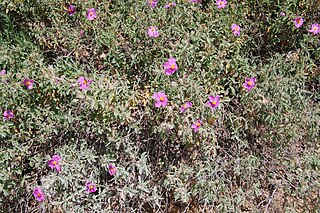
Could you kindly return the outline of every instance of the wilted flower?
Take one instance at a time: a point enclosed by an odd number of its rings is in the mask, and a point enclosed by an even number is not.
[[[286,14],[284,12],[280,12],[280,16],[285,16]]]
[[[113,176],[116,174],[117,170],[117,169],[113,164],[109,164],[108,169],[109,174]]]
[[[87,19],[90,20],[94,20],[97,16],[96,10],[94,8],[90,8],[89,10],[88,8]]]
[[[2,76],[6,75],[6,70],[4,69],[3,68],[0,72],[1,77]]]
[[[92,82],[92,80],[85,79],[82,75],[81,77],[79,77],[78,81],[80,89],[84,90],[88,90],[90,85]]]
[[[168,102],[166,95],[164,92],[156,92],[158,93],[154,93],[152,97],[155,101],[156,99],[155,107],[159,108],[161,106],[166,107],[166,106]]]
[[[212,108],[212,110],[213,110],[219,106],[220,102],[219,103],[220,97],[218,96],[209,96],[208,99],[209,97],[209,101],[207,103],[208,106]]]
[[[197,121],[196,119],[196,123],[191,125],[191,129],[192,128],[194,132],[197,132],[199,128],[199,126],[200,128],[202,124],[202,120],[198,119]]]
[[[48,162],[48,164],[51,169],[55,168],[58,173],[59,171],[60,173],[61,169],[59,162],[61,159],[62,158],[58,155],[53,155],[52,157]]]
[[[249,93],[251,89],[255,86],[256,78],[247,78],[245,81],[245,83],[243,85],[245,89],[246,89]]]
[[[14,114],[12,110],[8,110],[4,111],[3,115],[4,119],[8,121],[14,118]]]
[[[225,8],[227,5],[227,1],[225,0],[216,0],[217,8],[220,9]]]
[[[167,75],[171,75],[178,69],[178,65],[176,63],[176,59],[174,58],[169,58],[167,62],[164,63],[165,74]]]
[[[80,38],[82,38],[84,33],[83,29],[82,31],[81,29],[79,33]]]
[[[147,0],[147,4],[153,8],[155,8],[158,2],[158,0]]]
[[[91,182],[87,182],[86,184],[86,188],[87,192],[92,193],[96,192],[97,189],[95,184]]]
[[[320,25],[316,23],[314,24],[312,24],[311,29],[308,31],[314,34],[315,35],[319,33],[320,33]]]
[[[70,16],[71,16],[76,12],[75,7],[74,5],[70,5],[67,7],[67,11],[69,15]]]
[[[34,80],[30,79],[26,79],[28,78],[24,79],[23,83],[28,89],[32,89],[33,88]]]
[[[176,3],[172,2],[171,2],[167,4],[163,7],[167,9],[171,7],[175,7],[176,5]]]
[[[151,26],[148,28],[148,35],[151,37],[158,37],[159,35],[159,33],[156,28],[157,27]]]
[[[236,36],[240,36],[240,30],[241,30],[240,26],[236,24],[232,24],[231,27],[232,30],[234,35]]]
[[[300,28],[303,24],[304,23],[304,19],[300,17],[296,17],[298,18],[294,18],[294,21],[293,19],[296,28]]]
[[[188,101],[187,101],[181,106],[180,111],[180,113],[182,113],[188,108],[192,106],[192,102]]]
[[[38,187],[34,189],[33,194],[36,199],[40,202],[44,201],[45,197],[44,193],[41,188]]]

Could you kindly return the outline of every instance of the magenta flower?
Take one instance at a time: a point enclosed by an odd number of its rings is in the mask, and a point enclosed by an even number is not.
[[[199,0],[190,0],[190,2],[195,3],[199,3],[201,1]]]
[[[114,176],[116,174],[117,170],[117,169],[113,164],[109,164],[108,169],[109,174],[112,176]]]
[[[285,16],[286,14],[284,12],[280,12],[280,16]]]
[[[33,88],[34,80],[30,79],[26,79],[28,78],[24,79],[23,83],[29,90]]]
[[[225,0],[216,0],[217,8],[220,9],[225,8],[227,5],[227,1]]]
[[[157,6],[158,0],[147,0],[147,4],[153,8],[155,8]]]
[[[192,102],[188,101],[187,101],[181,106],[180,111],[180,113],[182,113],[188,108],[192,106]]]
[[[55,168],[58,173],[59,171],[60,173],[61,169],[59,162],[61,159],[62,158],[58,155],[53,155],[52,157],[48,162],[48,164],[51,169]]]
[[[236,24],[232,24],[231,27],[232,30],[234,35],[236,36],[240,36],[240,30],[241,30],[240,26]]]
[[[151,37],[155,37],[155,38],[159,36],[159,33],[156,28],[157,27],[151,26],[148,28],[148,35]]]
[[[298,18],[294,18],[293,20],[296,28],[300,28],[303,24],[304,23],[304,19],[300,17],[296,17]]]
[[[70,16],[71,16],[76,12],[75,7],[74,5],[70,5],[67,7],[67,11],[69,15]]]
[[[174,58],[169,58],[167,62],[164,63],[165,74],[167,75],[171,75],[178,69],[178,65],[176,63],[176,59]]]
[[[208,99],[209,97],[209,101],[207,103],[208,106],[212,108],[212,110],[213,110],[218,107],[220,103],[219,101],[220,97],[218,96],[209,96]]]
[[[81,77],[79,77],[78,81],[80,89],[84,90],[88,90],[90,85],[92,82],[92,80],[85,79],[82,75]]]
[[[169,9],[171,7],[175,7],[176,5],[176,3],[172,2],[169,3],[164,6],[165,9]]]
[[[6,75],[6,70],[4,69],[3,68],[0,72],[1,77],[2,76]]]
[[[86,188],[87,192],[92,193],[96,192],[97,189],[95,184],[91,182],[87,182],[86,184]]]
[[[202,120],[198,119],[197,121],[196,119],[196,123],[191,125],[191,129],[192,128],[194,132],[197,132],[199,128],[200,128],[202,124]]]
[[[40,202],[44,201],[45,200],[45,196],[44,193],[41,188],[38,187],[34,189],[33,194],[36,199]]]
[[[247,78],[245,81],[245,83],[243,85],[245,89],[246,89],[249,93],[251,89],[255,86],[256,78]]]
[[[94,8],[90,8],[89,10],[88,8],[87,19],[90,20],[94,20],[97,16],[96,10]]]
[[[4,119],[8,121],[14,118],[14,114],[12,110],[8,110],[4,111],[3,115]]]
[[[320,33],[320,25],[316,23],[314,24],[312,24],[311,29],[308,31],[314,34],[315,35],[319,33]]]
[[[166,95],[164,92],[156,92],[158,93],[154,93],[152,97],[155,101],[156,99],[155,107],[159,108],[161,106],[166,107],[166,106],[168,102]]]

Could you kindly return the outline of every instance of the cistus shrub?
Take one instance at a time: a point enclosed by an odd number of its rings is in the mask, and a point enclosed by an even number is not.
[[[319,177],[320,159],[319,145],[320,33],[320,2],[307,0],[273,1],[179,0],[172,2],[161,0],[94,1],[22,0],[0,2],[0,106],[2,118],[0,122],[0,211],[7,212],[253,212],[311,212],[319,209]]]

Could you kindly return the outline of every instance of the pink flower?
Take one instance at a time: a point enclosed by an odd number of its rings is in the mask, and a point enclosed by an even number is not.
[[[285,16],[286,14],[284,12],[280,12],[280,16]]]
[[[164,92],[156,92],[158,93],[154,93],[152,97],[155,101],[156,99],[155,107],[159,108],[161,106],[166,107],[166,106],[168,102],[166,95]]]
[[[30,79],[26,79],[28,78],[24,79],[23,84],[28,88],[26,89],[30,89],[29,90],[33,88],[34,80]]]
[[[158,2],[158,0],[147,0],[147,4],[153,8],[155,8]]]
[[[192,106],[192,102],[188,101],[187,101],[181,106],[180,111],[180,113],[182,113],[188,108]]]
[[[300,28],[303,24],[304,23],[304,19],[300,17],[296,17],[298,18],[294,18],[293,20],[296,28]]]
[[[172,2],[169,3],[164,6],[165,9],[169,9],[171,7],[175,7],[176,5],[176,3]]]
[[[200,0],[190,0],[190,2],[195,3],[199,3]]]
[[[255,86],[256,78],[247,78],[245,81],[245,83],[243,85],[245,89],[246,89],[249,93],[251,89]]]
[[[2,76],[6,75],[6,70],[4,69],[3,68],[0,72],[1,77]]]
[[[97,189],[95,184],[91,182],[87,182],[86,184],[86,188],[87,192],[92,193],[96,192]]]
[[[207,101],[207,106],[211,107],[212,109],[213,110],[218,107],[220,103],[219,101],[220,97],[218,96],[210,96],[208,97],[209,99],[208,103]]]
[[[4,119],[8,121],[14,118],[14,114],[12,110],[8,110],[4,111],[3,115]]]
[[[220,9],[225,8],[227,5],[227,1],[225,0],[216,0],[217,8]]]
[[[69,15],[70,16],[71,16],[76,12],[75,7],[74,5],[70,5],[67,7],[67,11]]]
[[[320,25],[316,23],[314,24],[312,24],[311,29],[308,31],[314,34],[315,35],[319,33],[320,33]]]
[[[234,35],[236,36],[240,36],[240,30],[241,30],[240,26],[236,24],[232,24],[231,27],[232,30]]]
[[[196,119],[196,123],[191,125],[191,129],[192,128],[194,132],[197,132],[199,128],[200,128],[202,124],[202,120],[198,119],[197,121]]]
[[[90,20],[94,20],[97,16],[96,10],[94,8],[90,8],[89,10],[88,8],[87,19]]]
[[[44,193],[41,188],[38,187],[34,189],[33,194],[36,199],[40,202],[44,201],[45,197]]]
[[[117,169],[113,164],[109,164],[108,169],[110,175],[114,176],[116,174],[117,170]]]
[[[78,81],[80,89],[84,90],[88,90],[90,85],[92,82],[92,80],[85,79],[82,75],[81,77],[79,77]]]
[[[48,164],[51,169],[55,168],[58,173],[59,171],[60,173],[61,169],[59,162],[61,159],[62,158],[58,155],[53,155],[52,157],[48,162]]]
[[[148,35],[151,37],[155,37],[155,38],[159,36],[159,33],[156,28],[157,27],[151,26],[148,28]]]
[[[167,62],[164,63],[165,74],[167,75],[171,75],[178,69],[178,65],[176,63],[176,59],[174,58],[169,58]]]

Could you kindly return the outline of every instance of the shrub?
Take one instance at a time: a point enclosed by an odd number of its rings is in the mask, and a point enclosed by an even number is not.
[[[13,212],[23,211],[88,212],[111,211],[119,212],[152,211],[175,212],[181,211],[226,212],[257,211],[281,211],[298,212],[316,210],[318,205],[319,145],[319,36],[308,31],[313,23],[319,23],[317,5],[310,1],[289,1],[278,3],[267,1],[229,1],[226,7],[218,9],[215,1],[177,1],[175,6],[164,8],[165,2],[160,0],[154,8],[142,1],[73,1],[75,13],[66,12],[69,4],[60,0],[31,1],[4,1],[0,3],[1,27],[0,65],[7,73],[1,74],[0,91],[1,112],[6,114],[0,124],[0,200],[2,211]],[[303,17],[304,23],[301,28],[296,28],[292,19],[297,17]],[[90,7],[95,10],[97,17],[87,19]],[[156,26],[157,35],[147,32]]]

